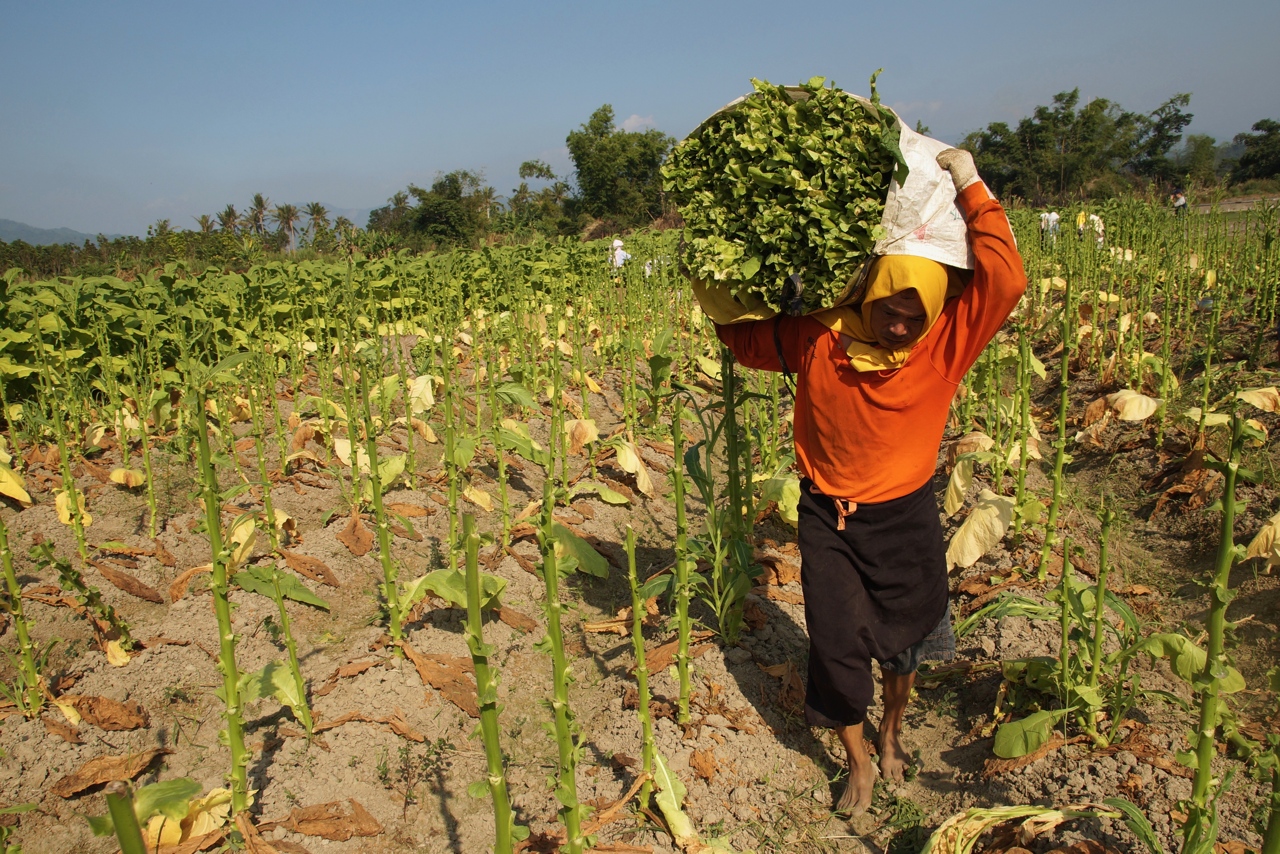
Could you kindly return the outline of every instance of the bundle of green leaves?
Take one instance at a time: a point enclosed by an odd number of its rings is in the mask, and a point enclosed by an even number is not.
[[[830,307],[842,296],[884,232],[881,223],[891,178],[906,179],[906,165],[899,147],[899,126],[893,113],[880,105],[872,75],[870,102],[862,101],[816,77],[795,88],[753,79],[754,94],[711,118],[675,148],[663,169],[665,189],[674,199],[685,221],[683,263],[693,279],[727,284],[736,297],[744,291],[756,295],[776,311],[799,315]],[[802,286],[798,297],[786,281],[796,273]]]

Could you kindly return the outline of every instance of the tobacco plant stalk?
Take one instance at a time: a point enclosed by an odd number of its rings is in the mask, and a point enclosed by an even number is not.
[[[247,765],[251,758],[244,740],[243,706],[240,700],[240,675],[236,660],[236,636],[232,630],[231,605],[228,596],[228,559],[230,553],[223,541],[220,511],[220,496],[209,443],[209,428],[205,409],[206,397],[204,388],[196,390],[197,453],[206,528],[212,555],[212,576],[210,585],[219,632],[219,653],[218,668],[223,678],[222,692],[227,741],[231,755],[231,771],[229,775],[233,815],[248,809]]]
[[[636,664],[635,670],[638,696],[637,712],[642,734],[642,772],[648,776],[652,776],[655,750],[652,721],[650,710],[650,695],[643,634],[642,630],[645,606],[641,593],[637,575],[635,551],[636,539],[634,531],[628,524],[625,543],[632,603],[632,641]],[[650,780],[646,779],[639,792],[639,803],[642,809],[648,805],[652,788]]]
[[[1220,718],[1220,683],[1228,665],[1225,656],[1226,610],[1233,596],[1229,586],[1230,572],[1239,554],[1234,539],[1234,522],[1237,509],[1235,492],[1239,471],[1239,461],[1244,439],[1244,419],[1233,412],[1231,423],[1231,435],[1227,458],[1221,466],[1225,481],[1221,499],[1222,511],[1219,544],[1216,557],[1214,574],[1209,584],[1210,602],[1207,624],[1207,652],[1205,666],[1197,680],[1201,688],[1197,743],[1194,747],[1196,766],[1192,790],[1192,813],[1184,827],[1184,838],[1190,840],[1195,833],[1203,833],[1205,825],[1209,820],[1211,782],[1213,777],[1212,761],[1216,753],[1215,736]]]
[[[547,644],[552,657],[553,673],[553,694],[550,704],[554,714],[553,729],[558,748],[557,776],[554,795],[561,806],[558,812],[566,831],[565,852],[580,854],[585,850],[585,840],[581,833],[582,808],[579,803],[576,786],[576,765],[579,751],[572,712],[569,705],[568,687],[572,679],[564,648],[561,624],[562,605],[559,598],[557,559],[555,553],[552,510],[555,496],[554,452],[544,480],[542,517],[539,538],[542,556],[542,574],[546,590]]]
[[[480,726],[488,773],[486,781],[493,802],[495,817],[495,853],[506,854],[512,853],[514,824],[500,740],[498,697],[497,691],[498,677],[489,667],[488,657],[494,649],[484,642],[481,608],[481,589],[478,562],[479,539],[473,515],[464,513],[462,520],[465,554],[465,581],[467,600],[466,640],[471,654],[477,685],[477,696],[480,713]]]
[[[677,722],[686,725],[690,719],[689,705],[691,692],[689,645],[692,629],[689,613],[690,595],[690,562],[688,555],[685,497],[682,420],[683,402],[677,395],[673,400],[672,415],[672,439],[674,451],[674,463],[671,469],[676,522],[674,580],[674,595],[678,643],[675,659],[679,681],[679,692]]]
[[[43,683],[39,671],[38,662],[41,658],[38,646],[30,637],[29,624],[24,613],[21,598],[21,587],[15,574],[7,527],[4,520],[0,517],[0,557],[7,589],[6,609],[12,617],[18,642],[19,652],[15,662],[19,676],[12,698],[26,716],[33,718],[38,715],[43,703]]]
[[[1072,319],[1072,287],[1070,271],[1066,282],[1061,327],[1062,349],[1061,354],[1059,408],[1056,426],[1055,457],[1052,485],[1052,497],[1045,526],[1045,533],[1038,570],[1038,579],[1043,582],[1047,576],[1048,558],[1057,539],[1057,520],[1062,499],[1063,470],[1067,454],[1066,420],[1069,401],[1069,367],[1073,338]]]

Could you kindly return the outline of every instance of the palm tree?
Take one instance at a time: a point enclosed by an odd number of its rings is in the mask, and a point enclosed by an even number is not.
[[[328,218],[328,212],[324,205],[318,202],[312,202],[304,205],[303,212],[308,219],[306,231],[311,234],[313,240],[319,230],[323,229],[327,230],[330,225]]]
[[[286,240],[285,245],[286,251],[292,251],[294,244],[297,224],[301,217],[301,211],[294,205],[286,203],[275,206],[270,213],[277,224],[277,233],[285,236]]]
[[[195,218],[201,233],[207,234],[214,232],[215,219],[211,216],[207,214],[202,214]]]
[[[233,204],[228,204],[224,210],[218,213],[217,218],[221,231],[234,235],[241,223],[240,217]]]
[[[260,193],[256,193],[253,197],[249,211],[245,215],[246,224],[260,237],[266,234],[266,220],[271,207],[270,201]]]

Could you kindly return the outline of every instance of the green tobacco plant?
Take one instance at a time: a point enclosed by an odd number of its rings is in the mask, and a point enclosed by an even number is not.
[[[1225,651],[1227,627],[1226,610],[1234,595],[1229,584],[1231,570],[1236,561],[1244,558],[1244,548],[1234,543],[1234,525],[1239,506],[1235,495],[1238,481],[1257,481],[1259,476],[1239,465],[1245,440],[1265,440],[1264,435],[1233,410],[1227,452],[1223,460],[1206,460],[1206,466],[1223,474],[1225,480],[1222,497],[1217,504],[1221,511],[1221,526],[1214,572],[1209,581],[1210,601],[1207,622],[1207,651],[1193,683],[1200,693],[1200,703],[1196,742],[1193,747],[1195,774],[1183,834],[1185,850],[1198,846],[1211,846],[1216,837],[1216,797],[1212,761],[1216,753],[1216,732],[1229,712],[1221,699],[1222,694],[1244,689],[1244,685],[1239,673],[1229,666]]]
[[[7,525],[0,516],[0,562],[6,583],[5,609],[13,621],[19,649],[16,655],[4,649],[5,655],[18,674],[18,678],[12,686],[0,682],[0,692],[26,716],[32,718],[37,716],[44,703],[44,683],[42,673],[53,644],[43,649],[30,637],[30,626],[22,606],[22,591],[14,570],[12,552],[9,542]]]
[[[650,704],[651,697],[648,684],[649,671],[646,664],[643,631],[646,598],[637,578],[635,553],[636,541],[634,530],[628,525],[625,543],[628,562],[628,574],[632,605],[632,645],[636,662],[635,671],[637,683],[637,714],[641,729],[642,759],[642,773],[649,777],[653,776],[655,749]],[[648,806],[652,790],[652,782],[646,778],[639,791],[639,803],[642,809]]]
[[[495,853],[506,854],[513,850],[513,840],[526,838],[529,830],[515,825],[508,792],[505,764],[500,742],[498,694],[498,674],[490,669],[489,658],[494,649],[484,641],[482,611],[485,598],[482,593],[481,576],[478,567],[479,537],[476,532],[474,517],[464,513],[462,522],[465,552],[465,577],[467,618],[466,637],[476,675],[478,704],[480,711],[480,731],[484,747],[488,774],[486,779],[472,784],[467,790],[474,796],[489,795],[493,800],[495,819]]]
[[[553,691],[549,704],[553,714],[553,720],[550,726],[558,747],[557,772],[551,782],[559,808],[558,813],[566,833],[565,851],[580,854],[594,842],[582,834],[582,822],[586,808],[579,803],[576,781],[576,769],[583,753],[574,716],[569,703],[569,686],[574,679],[565,652],[561,621],[562,606],[559,590],[560,571],[557,564],[557,525],[552,518],[555,490],[550,468],[544,481],[542,517],[539,532],[539,540],[542,556],[541,572],[546,592],[547,635],[536,645],[539,650],[550,654],[552,659]]]
[[[247,772],[250,754],[244,739],[244,702],[241,698],[242,676],[236,661],[237,638],[231,623],[231,604],[228,597],[230,574],[252,545],[254,525],[253,516],[247,516],[247,531],[243,516],[230,530],[243,532],[239,542],[223,536],[220,507],[229,497],[220,491],[209,438],[210,430],[206,412],[207,392],[206,385],[245,361],[251,354],[241,353],[223,360],[207,371],[197,367],[189,373],[191,387],[189,397],[193,402],[199,478],[205,513],[204,528],[210,544],[212,572],[210,585],[219,635],[218,667],[223,683],[218,695],[224,704],[225,740],[231,755],[231,770],[228,776],[232,797],[232,814],[239,814],[249,807]]]
[[[705,532],[688,540],[691,557],[706,561],[711,568],[705,575],[695,573],[690,577],[694,591],[715,613],[719,633],[726,644],[736,644],[742,631],[745,599],[761,569],[752,559],[752,549],[747,537],[748,510],[740,464],[741,451],[734,415],[743,398],[735,394],[731,371],[724,372],[724,384],[728,389],[722,402],[725,414],[717,420],[708,407],[700,407],[694,401],[694,409],[704,437],[683,453],[684,473],[693,484],[705,509]],[[715,476],[713,451],[721,445],[725,450],[727,485],[722,494]]]
[[[230,581],[244,590],[269,597],[277,606],[280,634],[288,654],[287,669],[279,662],[271,662],[255,674],[247,674],[242,702],[247,703],[271,695],[290,708],[298,722],[303,725],[308,739],[314,735],[314,721],[307,698],[307,686],[301,671],[290,619],[285,604],[286,598],[327,611],[329,607],[325,601],[313,593],[293,575],[280,572],[276,566],[260,567],[255,566],[235,574]]]

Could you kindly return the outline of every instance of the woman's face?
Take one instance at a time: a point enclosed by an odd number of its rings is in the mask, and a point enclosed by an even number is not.
[[[887,350],[901,350],[916,341],[924,330],[927,314],[916,289],[907,289],[891,296],[873,302],[871,306],[870,327],[879,344]]]

